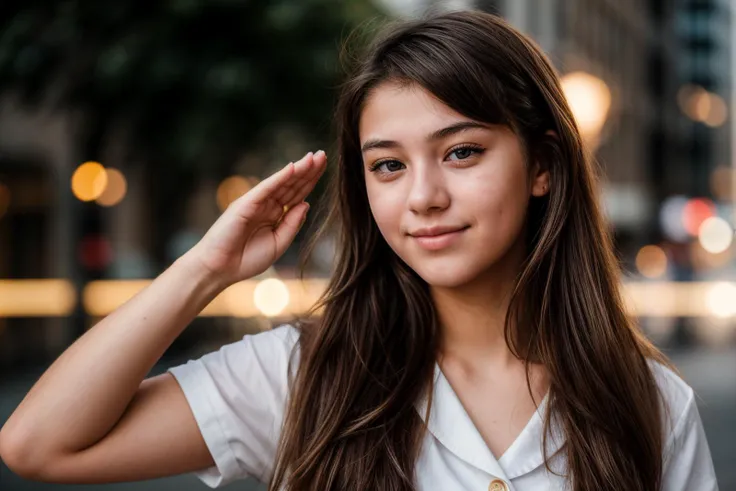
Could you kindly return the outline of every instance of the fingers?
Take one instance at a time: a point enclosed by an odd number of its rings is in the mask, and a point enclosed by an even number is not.
[[[273,231],[276,242],[277,257],[281,256],[292,242],[305,220],[309,206],[307,202],[302,202],[287,211],[278,225]]]
[[[309,180],[314,171],[315,163],[315,156],[324,154],[324,152],[318,150],[317,154],[308,153],[305,157],[295,163],[294,164],[295,171],[294,174],[290,180],[282,186],[272,195],[275,200],[285,205],[288,201],[286,196],[294,194],[294,189],[302,186],[305,180]]]
[[[311,191],[326,167],[326,157],[323,151],[319,151],[314,155],[309,153],[295,163],[291,163],[261,182],[247,193],[236,200],[230,207],[232,213],[251,213],[253,205],[260,207],[261,213],[271,209],[273,216],[273,221],[280,224],[294,205],[302,202]],[[260,216],[263,218],[272,219],[269,217]]]
[[[280,170],[261,182],[248,193],[246,195],[250,201],[256,204],[263,202],[270,197],[281,202],[283,194],[285,193],[307,173],[311,167],[312,153],[310,152],[295,163],[290,163]]]
[[[305,176],[292,186],[283,196],[280,201],[290,207],[304,200],[313,189],[319,179],[325,171],[327,161],[325,153],[320,151],[315,154],[313,158],[313,164]]]

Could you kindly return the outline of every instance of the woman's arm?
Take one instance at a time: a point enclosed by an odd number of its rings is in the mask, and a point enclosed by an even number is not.
[[[8,466],[19,474],[41,478],[45,476],[83,480],[83,475],[95,469],[90,464],[102,465],[99,470],[123,457],[144,452],[149,459],[175,448],[191,456],[190,467],[207,465],[208,454],[187,404],[173,377],[168,375],[141,382],[165,351],[193,318],[216,294],[220,288],[207,271],[185,255],[140,293],[96,325],[67,349],[39,379],[0,431],[0,454]],[[139,469],[149,474],[149,469]]]
[[[324,153],[319,152],[313,157],[311,153],[268,178],[233,203],[215,223],[199,243],[141,292],[87,332],[63,353],[40,378],[0,431],[0,456],[13,471],[33,479],[58,482],[108,482],[112,480],[137,480],[198,470],[212,463],[182,391],[169,373],[143,382],[147,373],[186,326],[218,293],[230,284],[262,273],[284,253],[303,223],[308,207],[303,201],[323,172],[326,164]]]

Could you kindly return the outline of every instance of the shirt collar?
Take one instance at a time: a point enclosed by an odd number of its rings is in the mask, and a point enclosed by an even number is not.
[[[497,478],[510,480],[530,472],[544,464],[544,453],[542,447],[543,425],[543,416],[547,406],[547,395],[543,400],[529,422],[505,453],[498,460],[491,452],[437,363],[435,363],[434,386],[430,416],[428,422],[425,418],[427,405],[426,395],[417,402],[415,407],[431,433],[440,443],[459,458]],[[552,419],[551,433],[547,440],[547,454],[550,458],[564,446],[564,436]]]

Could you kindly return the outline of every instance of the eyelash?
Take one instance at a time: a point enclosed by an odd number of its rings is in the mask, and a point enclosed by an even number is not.
[[[464,150],[472,150],[475,154],[479,154],[483,152],[484,148],[478,145],[468,144],[464,144],[450,150],[447,155],[449,156],[453,153]],[[378,171],[378,168],[385,164],[395,162],[400,162],[395,159],[384,159],[373,163],[368,170],[371,172],[377,172],[383,174],[388,174],[393,173],[390,171]],[[465,159],[459,159],[460,161],[465,160],[471,157],[468,157]]]

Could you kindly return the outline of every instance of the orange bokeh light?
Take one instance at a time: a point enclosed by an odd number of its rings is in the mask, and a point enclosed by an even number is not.
[[[105,190],[108,181],[107,174],[104,167],[99,162],[86,162],[78,167],[73,174],[71,184],[72,191],[77,198],[82,201],[92,201],[98,198]]]
[[[121,171],[113,168],[106,168],[107,184],[100,196],[96,198],[96,202],[101,205],[109,207],[114,206],[121,202],[125,196],[127,191],[127,181]]]

